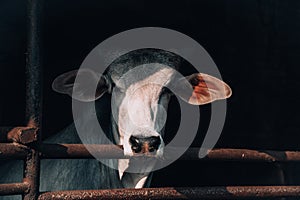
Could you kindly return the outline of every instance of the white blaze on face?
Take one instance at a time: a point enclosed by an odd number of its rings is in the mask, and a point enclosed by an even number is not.
[[[118,123],[120,138],[120,142],[124,147],[124,151],[125,155],[133,155],[129,142],[130,136],[138,136],[143,137],[160,136],[158,132],[162,129],[165,123],[166,119],[167,112],[162,106],[158,104],[162,88],[168,84],[171,79],[174,72],[173,68],[159,66],[155,72],[144,78],[140,80],[139,71],[141,71],[141,74],[145,76],[143,66],[137,71],[128,72],[131,73],[135,73],[138,81],[133,83],[127,88],[125,92],[125,96],[119,107],[118,119]],[[157,155],[162,154],[163,141],[157,153]],[[132,78],[132,74],[130,77]]]

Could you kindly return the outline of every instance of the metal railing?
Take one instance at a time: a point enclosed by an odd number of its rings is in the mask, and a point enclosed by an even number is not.
[[[23,159],[25,164],[23,182],[19,183],[0,184],[0,195],[22,195],[24,200],[49,199],[144,199],[218,199],[235,199],[249,197],[294,197],[300,195],[300,186],[240,186],[172,188],[173,187],[159,188],[127,189],[93,190],[57,191],[40,193],[39,189],[40,167],[40,159],[76,159],[83,158],[88,159],[93,157],[83,144],[45,144],[40,141],[41,135],[41,117],[42,95],[41,87],[42,83],[42,72],[40,50],[40,14],[42,10],[43,0],[28,0],[28,41],[26,69],[26,119],[29,123],[28,127],[4,127],[0,128],[0,159]],[[188,160],[197,160],[201,161],[220,160],[267,162],[281,162],[300,161],[300,152],[292,151],[262,151],[243,149],[216,149],[209,151],[207,157],[200,160],[198,156],[199,148],[190,148],[182,155],[181,159]],[[128,158],[123,155],[122,147],[115,145],[94,145],[92,155],[96,154],[102,158],[115,158],[117,159]]]

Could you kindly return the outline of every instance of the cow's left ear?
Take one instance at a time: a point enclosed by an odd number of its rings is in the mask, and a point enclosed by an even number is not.
[[[80,101],[87,102],[93,101],[99,99],[103,94],[111,89],[110,87],[111,85],[106,77],[91,70],[87,69],[81,69],[79,70],[75,70],[64,73],[59,76],[53,81],[52,86],[53,90],[59,93],[67,94],[73,98]],[[92,88],[91,86],[96,86]],[[95,92],[95,87],[96,87],[96,91]],[[75,81],[76,78],[76,83]]]
[[[210,103],[216,100],[229,98],[231,96],[232,92],[231,88],[224,82],[217,78],[203,73],[196,73],[189,76],[185,77],[185,81],[184,78],[178,81],[176,85],[176,89],[182,99],[193,105],[201,105]],[[192,90],[190,89],[190,85],[192,86]],[[186,84],[190,84],[189,86]]]

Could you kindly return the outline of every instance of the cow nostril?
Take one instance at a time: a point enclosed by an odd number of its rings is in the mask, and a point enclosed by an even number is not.
[[[141,147],[137,146],[131,146],[131,148],[134,153],[138,153],[141,152]]]
[[[153,147],[149,147],[149,152],[154,152],[156,150],[158,150]]]
[[[161,141],[160,137],[156,136],[152,136],[154,137],[150,137],[149,144],[150,148],[149,146],[149,151],[153,150],[151,151],[153,152],[154,150],[158,150],[159,147],[161,143]]]
[[[137,137],[131,136],[129,139],[130,144],[134,146],[137,146],[139,143],[139,139]]]
[[[139,140],[137,137],[131,136],[129,139],[130,145],[131,143],[131,148],[134,153],[138,153],[141,152],[142,148]]]

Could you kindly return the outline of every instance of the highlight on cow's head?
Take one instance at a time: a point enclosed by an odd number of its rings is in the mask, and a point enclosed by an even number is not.
[[[112,113],[111,122],[112,126],[111,131],[117,144],[123,145],[124,154],[129,156],[138,154],[145,155],[162,156],[164,148],[164,126],[166,121],[168,105],[173,90],[182,99],[189,104],[198,105],[207,104],[220,99],[225,99],[231,96],[231,89],[226,83],[219,79],[207,74],[201,73],[194,73],[184,77],[178,76],[179,72],[186,66],[180,66],[183,62],[177,62],[177,55],[164,51],[149,50],[145,49],[126,55],[112,63],[102,75],[89,69],[83,69],[71,71],[58,76],[54,81],[52,86],[55,91],[66,94],[77,100],[87,102],[97,100],[106,92],[111,94],[111,105]],[[89,85],[96,84],[97,86],[96,90],[91,90]],[[75,77],[78,81],[74,84]]]

